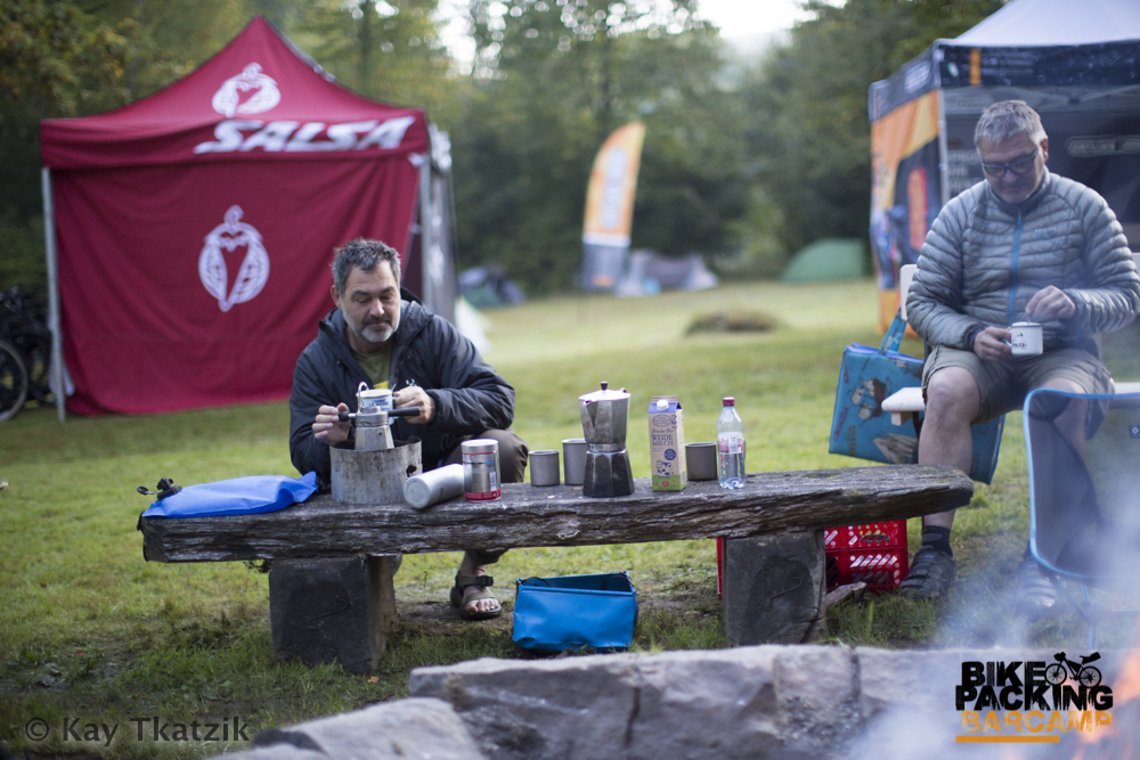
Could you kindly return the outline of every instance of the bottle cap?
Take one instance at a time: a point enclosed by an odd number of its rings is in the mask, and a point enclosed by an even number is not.
[[[723,398],[722,402],[723,406],[735,406],[735,398],[731,396],[728,396]]]

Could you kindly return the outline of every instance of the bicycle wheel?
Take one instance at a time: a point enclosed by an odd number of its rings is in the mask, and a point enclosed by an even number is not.
[[[1044,673],[1044,678],[1049,684],[1058,685],[1064,683],[1068,675],[1064,666],[1058,663],[1055,663],[1045,668]]]
[[[20,346],[23,350],[28,376],[28,401],[34,400],[42,404],[52,404],[54,400],[50,385],[51,338],[49,333],[46,338],[38,335],[32,336]]]
[[[1078,682],[1083,686],[1091,688],[1097,685],[1101,682],[1102,676],[1101,672],[1096,667],[1090,666],[1086,666],[1081,669],[1078,674]]]
[[[17,414],[22,407],[27,397],[29,379],[25,363],[20,353],[12,344],[5,340],[0,340],[0,422],[9,419]]]

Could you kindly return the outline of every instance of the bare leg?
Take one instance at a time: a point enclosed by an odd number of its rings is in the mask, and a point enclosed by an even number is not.
[[[1048,439],[1034,442],[1034,477],[1047,479],[1069,471],[1076,464],[1071,461],[1074,452],[1081,458],[1085,449],[1085,426],[1090,402],[1073,398],[1053,420],[1061,435],[1067,439],[1068,445]],[[1031,554],[1029,545],[1018,570],[1018,611],[1031,620],[1043,618],[1051,612],[1056,603],[1055,586]],[[1061,506],[1050,502],[1055,497],[1054,488],[1038,489],[1036,507],[1038,514],[1057,514]],[[1055,378],[1045,382],[1044,387],[1079,394],[1085,391],[1075,383],[1063,378]]]
[[[965,369],[958,367],[947,367],[933,374],[928,385],[925,416],[919,441],[918,460],[920,464],[934,464],[953,465],[969,476],[972,456],[971,422],[980,415],[981,405],[980,394],[972,375]],[[951,529],[956,511],[950,511],[924,516],[923,525]]]
[[[1085,448],[1085,425],[1088,417],[1089,401],[1073,398],[1065,409],[1056,419],[1056,423],[1063,432],[1075,451],[1083,455]],[[1085,393],[1084,389],[1078,386],[1075,382],[1062,378],[1055,378],[1045,383],[1043,387],[1060,390],[1069,393],[1080,394]]]
[[[957,367],[947,367],[933,373],[927,387],[926,412],[919,441],[919,464],[951,465],[969,474],[972,455],[970,424],[980,413],[980,395],[973,377],[967,370]],[[915,555],[909,573],[898,589],[903,596],[916,600],[940,598],[949,590],[956,573],[949,537],[955,513],[951,510],[923,517],[922,545]]]

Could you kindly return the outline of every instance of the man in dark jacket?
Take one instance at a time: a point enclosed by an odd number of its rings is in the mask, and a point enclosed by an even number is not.
[[[924,367],[925,420],[919,442],[918,462],[926,464],[951,464],[969,474],[971,454],[970,424],[1020,408],[1028,391],[1042,386],[1085,395],[1111,391],[1111,378],[1100,359],[1097,334],[1127,326],[1140,304],[1140,284],[1122,228],[1103,198],[1088,187],[1048,171],[1049,143],[1038,114],[1023,101],[1002,101],[985,108],[975,130],[975,143],[985,179],[949,201],[939,214],[926,238],[907,300],[907,318],[930,348]],[[913,598],[938,598],[951,586],[955,571],[949,540],[954,511],[924,517],[922,545],[899,592]],[[1033,617],[1048,611],[1055,602],[1053,587],[1027,551],[1018,573],[1021,610]],[[1044,352],[1037,355],[1012,355],[1010,324],[1026,320],[1042,324]],[[1056,421],[1073,441],[1081,440],[1091,405],[1073,402]]]
[[[395,407],[421,407],[419,415],[394,419],[391,426],[395,440],[420,439],[424,471],[461,461],[460,443],[471,438],[491,438],[498,442],[502,481],[521,482],[527,458],[526,444],[508,429],[513,421],[514,389],[484,361],[472,343],[445,320],[429,311],[400,286],[399,253],[382,242],[356,238],[335,251],[331,295],[336,307],[320,322],[317,337],[300,355],[295,368],[290,403],[291,420],[290,451],[293,464],[302,474],[314,470],[325,487],[331,480],[330,446],[351,447],[351,423],[339,420],[339,413],[350,410],[347,400],[354,400],[361,382],[369,388],[390,388]],[[502,550],[469,550],[464,555],[450,597],[466,618],[483,619],[500,615],[501,605],[487,589],[493,581],[483,567],[497,560]]]

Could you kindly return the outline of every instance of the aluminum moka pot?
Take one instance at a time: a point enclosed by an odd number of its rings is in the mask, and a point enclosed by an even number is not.
[[[625,448],[629,402],[631,395],[623,388],[619,390],[608,390],[608,382],[602,381],[599,390],[579,396],[579,402],[584,436],[590,448],[597,450],[619,450]]]

